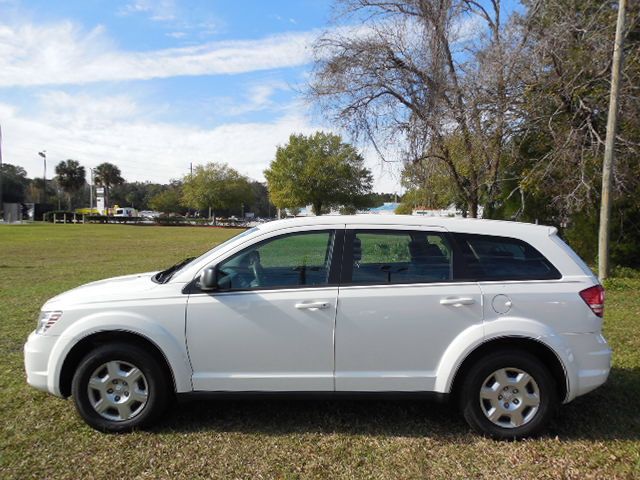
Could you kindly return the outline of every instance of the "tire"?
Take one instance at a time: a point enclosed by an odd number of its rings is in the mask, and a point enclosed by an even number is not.
[[[464,377],[460,397],[462,413],[470,426],[479,433],[498,440],[519,439],[536,435],[544,428],[555,413],[559,404],[556,384],[552,375],[540,360],[527,352],[512,350],[502,350],[486,356],[475,363]]]
[[[98,347],[85,356],[76,370],[72,382],[72,395],[78,413],[91,427],[104,432],[124,432],[152,424],[166,408],[170,395],[168,378],[166,374],[152,355],[140,347],[126,343],[113,343]]]

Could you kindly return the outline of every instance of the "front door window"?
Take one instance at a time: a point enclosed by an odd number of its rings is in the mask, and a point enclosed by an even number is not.
[[[285,235],[259,243],[248,248],[223,261],[218,267],[218,284],[221,289],[228,290],[265,289],[276,288],[320,286],[328,284],[333,240],[333,233],[329,231],[315,231]]]

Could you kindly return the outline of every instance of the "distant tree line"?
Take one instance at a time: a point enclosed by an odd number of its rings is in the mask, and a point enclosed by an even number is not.
[[[165,184],[124,180],[120,168],[107,161],[93,169],[95,186],[104,187],[106,206],[132,207],[138,210],[153,210],[169,215],[188,215],[206,217],[241,215],[250,212],[260,218],[274,218],[279,207],[295,213],[310,204],[317,214],[327,213],[333,207],[352,214],[357,209],[380,205],[398,198],[392,194],[376,194],[371,191],[372,173],[364,167],[362,155],[336,135],[318,132],[312,136],[292,135],[288,145],[281,147],[266,174],[268,183],[251,180],[226,164],[214,162],[196,166],[191,174]],[[29,179],[24,168],[8,164],[2,165],[3,198],[5,202],[20,203],[48,203],[60,209],[88,208],[90,200],[90,188],[85,167],[75,160],[69,159],[56,164],[55,177],[46,181],[46,191],[42,178]],[[94,191],[93,203],[94,209],[96,204]]]
[[[120,170],[116,165],[107,162],[97,166],[94,170],[94,184],[105,188],[105,201],[108,206],[132,207],[138,210],[153,210],[169,214],[182,215],[201,211],[205,215],[209,205],[204,205],[193,192],[193,187],[200,179],[198,172],[206,170],[220,170],[235,172],[236,177],[241,179],[241,190],[236,192],[237,183],[228,189],[227,177],[220,177],[216,183],[223,185],[227,190],[211,190],[223,198],[212,203],[218,214],[224,216],[239,215],[243,212],[252,212],[257,216],[266,217],[275,215],[276,208],[269,200],[266,184],[244,177],[226,165],[214,164],[195,168],[194,177],[186,176],[182,179],[173,180],[166,184],[136,181],[128,182],[123,178]],[[55,168],[56,177],[47,179],[45,192],[42,178],[28,178],[27,173],[22,167],[6,163],[2,165],[2,201],[9,203],[48,203],[57,208],[72,210],[78,208],[88,208],[90,200],[90,187],[88,182],[86,169],[75,160],[70,159],[60,162]],[[96,206],[94,190],[93,206]],[[208,187],[217,188],[209,183]]]

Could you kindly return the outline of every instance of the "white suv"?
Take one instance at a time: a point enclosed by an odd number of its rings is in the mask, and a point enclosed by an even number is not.
[[[605,291],[586,265],[557,235],[553,227],[497,221],[396,216],[330,216],[272,222],[250,229],[200,256],[160,272],[124,276],[91,283],[52,298],[43,306],[38,326],[24,347],[28,384],[61,397],[72,396],[78,411],[88,424],[103,431],[124,431],[156,420],[174,394],[248,392],[364,393],[413,392],[441,399],[454,396],[470,426],[495,438],[518,438],[536,433],[546,424],[558,406],[605,383],[610,369],[611,350],[601,333]]]

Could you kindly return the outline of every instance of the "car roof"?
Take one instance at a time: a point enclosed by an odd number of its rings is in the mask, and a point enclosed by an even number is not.
[[[439,217],[408,215],[327,215],[325,216],[302,217],[273,221],[262,224],[257,228],[264,233],[285,228],[321,225],[342,225],[347,224],[356,225],[405,226],[428,226],[442,228],[453,232],[487,234],[522,237],[529,235],[554,235],[557,231],[556,227],[509,221],[448,217]]]

